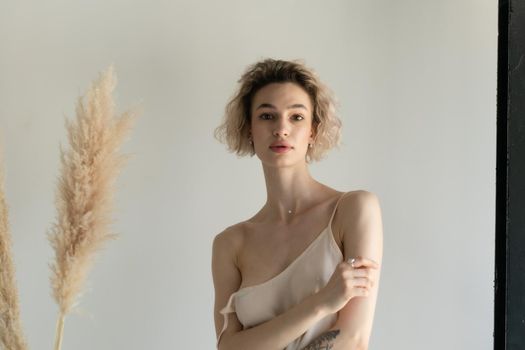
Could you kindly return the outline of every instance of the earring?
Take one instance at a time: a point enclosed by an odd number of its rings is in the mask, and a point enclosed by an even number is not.
[[[307,147],[312,148],[313,146],[313,144],[311,143],[307,144],[310,145]]]
[[[249,140],[250,145],[253,145],[253,141],[250,137]]]

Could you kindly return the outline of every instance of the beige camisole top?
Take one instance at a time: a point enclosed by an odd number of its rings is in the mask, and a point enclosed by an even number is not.
[[[337,201],[332,213],[328,224],[311,244],[291,263],[278,275],[265,282],[252,286],[242,288],[232,294],[224,308],[219,311],[224,315],[224,325],[217,338],[217,349],[222,334],[228,325],[228,313],[235,312],[244,329],[250,328],[274,318],[299,303],[306,297],[315,293],[327,284],[337,265],[343,261],[343,255],[336,242],[331,227],[332,221],[341,198],[347,193],[343,193]],[[337,318],[337,312],[327,316],[320,320],[299,337],[286,346],[285,350],[298,350],[304,347],[334,324]]]

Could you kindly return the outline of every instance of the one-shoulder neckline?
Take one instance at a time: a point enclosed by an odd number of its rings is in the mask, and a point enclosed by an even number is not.
[[[338,207],[341,200],[348,192],[344,192],[337,200],[333,210],[330,217],[328,224],[317,236],[303,251],[299,256],[298,256],[280,272],[276,275],[265,281],[257,284],[244,287],[238,290],[233,294],[239,294],[242,292],[247,292],[253,289],[261,287],[272,283],[278,279],[282,276],[294,266],[309,250],[328,232],[332,236],[331,240],[337,247],[337,251],[342,255],[337,244],[333,235],[332,227],[332,222]]]

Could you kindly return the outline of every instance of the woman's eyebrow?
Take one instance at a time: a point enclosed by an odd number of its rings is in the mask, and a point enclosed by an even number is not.
[[[268,103],[262,103],[255,109],[257,110],[263,108],[270,108],[275,109],[277,108],[273,105]],[[308,110],[307,107],[302,104],[295,104],[288,106],[287,109],[300,108],[307,110]]]

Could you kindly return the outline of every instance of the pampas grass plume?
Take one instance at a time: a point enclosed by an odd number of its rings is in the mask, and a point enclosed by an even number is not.
[[[110,231],[114,183],[119,172],[127,157],[117,153],[122,141],[131,129],[136,113],[127,111],[118,117],[114,115],[114,105],[112,93],[117,83],[112,65],[90,86],[85,96],[78,99],[76,110],[76,120],[66,121],[69,143],[69,148],[65,151],[60,147],[61,171],[57,187],[56,197],[57,219],[49,233],[48,238],[55,252],[55,260],[51,266],[51,283],[53,296],[59,307],[60,312],[57,324],[57,331],[55,341],[55,350],[60,349],[65,315],[76,306],[96,253],[106,241],[117,236]]]
[[[6,202],[3,183],[4,179],[1,163],[2,158],[0,153],[0,348],[7,350],[23,350],[27,349],[27,344],[24,338],[21,325],[19,311],[19,303],[16,285],[14,266],[11,254],[11,240],[8,221],[8,210]]]

